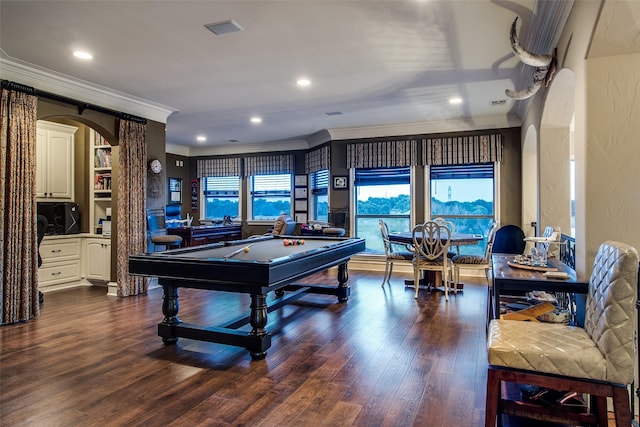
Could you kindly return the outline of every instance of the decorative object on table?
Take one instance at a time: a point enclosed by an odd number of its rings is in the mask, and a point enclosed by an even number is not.
[[[348,176],[334,176],[333,179],[333,189],[347,189],[348,187]]]

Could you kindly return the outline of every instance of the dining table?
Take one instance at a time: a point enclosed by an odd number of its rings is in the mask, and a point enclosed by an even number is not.
[[[577,274],[575,270],[562,262],[558,257],[547,257],[546,266],[542,267],[523,265],[516,261],[516,255],[496,253],[492,254],[493,290],[489,304],[493,304],[493,318],[500,318],[500,297],[509,291],[519,294],[534,291],[542,291],[555,293],[584,294],[588,292],[589,279]],[[575,313],[570,312],[570,316],[574,319]]]
[[[454,232],[451,235],[449,246],[455,246],[476,245],[485,238],[480,234],[471,234]],[[410,230],[405,232],[393,232],[389,234],[389,241],[395,244],[401,244],[413,246],[414,245],[413,234]],[[427,273],[431,273],[423,280],[428,283],[421,282],[419,286],[425,286],[429,283],[435,284],[438,280],[438,275],[434,272],[424,272]],[[414,279],[405,279],[405,286],[410,287],[414,286]]]

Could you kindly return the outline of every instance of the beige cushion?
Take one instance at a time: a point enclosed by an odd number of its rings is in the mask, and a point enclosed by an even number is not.
[[[151,240],[153,243],[165,245],[169,244],[170,245],[176,245],[181,243],[182,241],[182,237],[174,235],[158,235],[152,237]]]
[[[607,381],[607,369],[604,357],[584,329],[560,324],[507,320],[492,320],[489,327],[489,338],[487,343],[489,364],[493,365],[582,378],[587,378]]]
[[[345,228],[327,227],[322,230],[324,235],[335,236],[344,236],[345,234]]]

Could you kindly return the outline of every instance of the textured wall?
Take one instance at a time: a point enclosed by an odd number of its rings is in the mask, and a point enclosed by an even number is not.
[[[619,240],[640,249],[640,101],[640,53],[611,57],[591,59],[587,61],[587,92],[586,187],[586,218],[587,258],[592,262],[599,244],[607,239]]]

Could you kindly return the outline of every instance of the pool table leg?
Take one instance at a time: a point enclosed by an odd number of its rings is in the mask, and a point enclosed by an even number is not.
[[[350,288],[347,283],[349,275],[348,274],[347,261],[338,265],[338,280],[339,284],[337,290],[338,302],[346,302],[350,294]]]
[[[265,358],[267,353],[266,350],[271,346],[271,338],[265,327],[267,323],[267,311],[266,294],[251,294],[251,304],[250,323],[252,327],[246,347],[253,360],[260,360]]]
[[[159,326],[159,335],[162,336],[163,342],[166,345],[175,344],[179,338],[170,333],[173,329],[172,327],[182,322],[177,316],[179,309],[179,301],[178,288],[173,286],[163,286],[163,299],[162,310],[164,317],[163,321]]]

